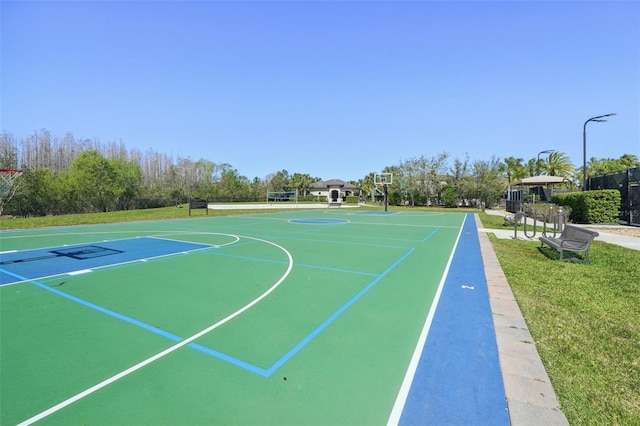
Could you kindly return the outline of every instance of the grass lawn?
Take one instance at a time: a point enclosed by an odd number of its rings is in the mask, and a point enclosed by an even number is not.
[[[533,336],[538,350],[556,391],[563,411],[571,424],[640,425],[640,252],[597,241],[591,247],[591,265],[557,261],[558,255],[548,249],[540,250],[540,243],[516,240],[500,240],[490,235],[491,242]]]
[[[153,220],[182,219],[190,217],[189,212],[188,203],[175,207],[156,208],[140,210],[120,211],[100,213],[73,214],[67,215],[26,218],[10,218],[0,219],[0,230],[5,229],[16,229],[29,228],[91,224]],[[208,209],[208,216],[218,216],[239,214],[260,213],[264,213],[266,210],[251,210],[247,209],[229,210],[222,210]],[[191,218],[203,217],[207,215],[206,209],[193,209],[191,212]],[[273,208],[268,212],[281,211]]]
[[[592,245],[589,265],[557,261],[557,254],[549,249],[540,250],[539,243],[508,239],[503,240],[490,236],[492,244],[530,329],[543,362],[551,379],[563,410],[571,424],[595,424],[640,425],[640,252],[597,241]],[[181,206],[146,210],[22,219],[0,219],[0,229],[11,229],[131,221],[154,220],[188,217],[188,208]],[[503,225],[504,218],[469,210],[479,214],[485,228],[514,229]],[[208,215],[248,214],[265,210],[210,210]],[[205,210],[194,210],[191,217],[203,217]],[[392,207],[394,211],[418,209]],[[436,210],[429,207],[428,211],[453,211],[449,209]]]

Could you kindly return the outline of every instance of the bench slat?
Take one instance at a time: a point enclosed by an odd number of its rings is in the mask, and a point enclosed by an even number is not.
[[[586,263],[589,263],[589,250],[592,242],[599,234],[598,232],[576,226],[566,225],[565,226],[560,236],[556,238],[546,237],[538,237],[542,245],[546,244],[560,253],[560,260],[563,260],[563,255],[565,250],[575,252],[584,252]]]

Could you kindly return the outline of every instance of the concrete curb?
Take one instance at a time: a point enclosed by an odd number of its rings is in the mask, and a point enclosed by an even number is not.
[[[502,371],[511,424],[515,426],[526,425],[569,425],[568,421],[560,408],[553,387],[535,346],[533,339],[486,233],[481,231],[482,225],[476,213],[475,218],[479,236],[481,252],[484,265],[497,343],[500,364]]]

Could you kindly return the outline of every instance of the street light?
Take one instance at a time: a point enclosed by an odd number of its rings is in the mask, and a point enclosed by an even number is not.
[[[552,153],[555,151],[553,150],[546,150],[538,153],[536,165],[536,175],[538,175],[540,174],[539,167],[540,155],[543,154],[548,153]]]
[[[583,191],[586,190],[586,127],[589,122],[605,122],[608,120],[603,120],[602,118],[616,115],[616,113],[609,113],[609,114],[593,117],[585,121],[583,128]]]

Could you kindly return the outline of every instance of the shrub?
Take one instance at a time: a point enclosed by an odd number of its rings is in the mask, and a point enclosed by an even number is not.
[[[613,189],[603,190],[576,192],[556,194],[552,195],[552,202],[559,205],[567,206],[571,209],[570,220],[576,223],[617,223],[619,215],[619,208],[621,200],[620,191]]]
[[[458,207],[458,200],[456,192],[454,188],[449,187],[443,192],[442,197],[441,199],[443,204],[447,207]]]

